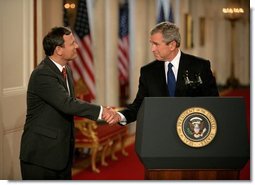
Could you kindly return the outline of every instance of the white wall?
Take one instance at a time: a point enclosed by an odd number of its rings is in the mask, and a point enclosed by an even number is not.
[[[26,102],[26,96],[27,82],[32,69],[33,59],[33,0],[12,0],[10,1],[0,1],[0,76],[1,74],[0,83],[0,150],[0,179],[20,179],[19,154],[20,138],[23,130],[23,126],[25,118]]]

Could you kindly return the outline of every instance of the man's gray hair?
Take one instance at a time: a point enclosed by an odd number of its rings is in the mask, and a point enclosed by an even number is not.
[[[177,47],[180,47],[181,39],[180,32],[179,34],[179,29],[174,23],[168,22],[162,22],[158,24],[150,31],[150,35],[152,35],[156,33],[162,33],[164,40],[165,43],[168,44],[173,41],[175,41]]]

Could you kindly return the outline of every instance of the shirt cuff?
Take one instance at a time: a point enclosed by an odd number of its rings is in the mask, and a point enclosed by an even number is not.
[[[127,121],[125,117],[122,113],[118,112],[117,112],[121,117],[121,122],[120,120],[119,124],[124,126],[125,125],[127,124]]]
[[[102,120],[102,116],[103,108],[104,107],[100,106],[100,111],[99,115],[98,120]]]

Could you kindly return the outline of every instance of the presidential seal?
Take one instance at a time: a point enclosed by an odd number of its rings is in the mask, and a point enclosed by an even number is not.
[[[182,142],[189,146],[198,148],[199,147],[203,147],[209,144],[214,138],[216,134],[217,130],[217,124],[215,119],[213,115],[207,110],[203,108],[199,107],[193,107],[184,111],[179,117],[177,121],[177,133],[180,138]]]

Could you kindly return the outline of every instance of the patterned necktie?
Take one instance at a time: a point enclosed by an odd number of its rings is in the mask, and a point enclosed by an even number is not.
[[[66,80],[67,76],[66,68],[64,67],[63,66],[62,73],[64,80]]]
[[[173,66],[170,62],[168,65],[167,79],[168,81],[168,86],[169,96],[173,97],[175,94],[175,87],[176,85],[175,78],[172,68]]]
[[[68,80],[67,81],[67,76],[66,67],[64,66],[62,70],[62,75],[64,79],[64,80],[66,83],[67,89],[70,96],[70,90]]]

